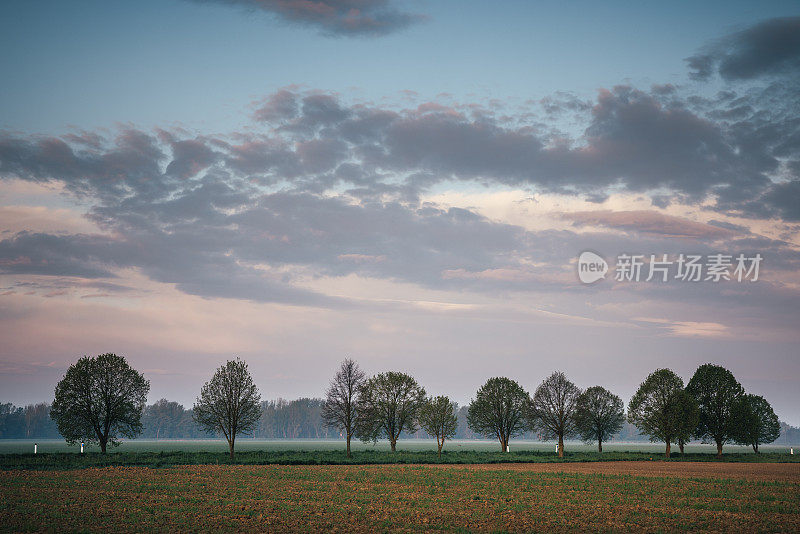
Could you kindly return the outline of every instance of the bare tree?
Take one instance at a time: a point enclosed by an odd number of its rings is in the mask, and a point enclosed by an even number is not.
[[[365,379],[365,375],[356,362],[348,358],[343,361],[335,376],[331,381],[326,394],[326,400],[322,410],[322,418],[328,426],[339,430],[344,433],[346,440],[347,457],[351,457],[351,439],[355,432],[358,394],[360,388]]]
[[[418,418],[420,427],[430,435],[435,436],[437,441],[438,455],[441,458],[441,453],[445,440],[453,437],[457,431],[458,421],[456,414],[457,407],[455,403],[445,396],[436,396],[438,397],[426,399],[420,408]]]
[[[507,452],[509,439],[522,433],[527,429],[525,418],[526,407],[530,400],[528,393],[515,381],[504,377],[495,377],[488,380],[478,391],[475,398],[469,405],[467,419],[469,427],[474,431],[487,437],[495,436],[499,439],[502,452]]]
[[[230,458],[234,459],[234,444],[236,436],[254,430],[261,415],[260,396],[245,363],[237,358],[218,368],[210,381],[204,384],[193,408],[193,416],[198,425],[209,431],[223,433],[229,445]]]
[[[541,429],[545,438],[558,438],[558,456],[563,459],[564,437],[572,435],[575,431],[575,410],[581,391],[576,385],[567,379],[563,372],[557,371],[543,381],[534,393],[528,416],[531,427],[535,426]]]

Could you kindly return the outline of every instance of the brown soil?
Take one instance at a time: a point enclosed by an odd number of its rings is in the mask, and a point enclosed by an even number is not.
[[[510,470],[537,473],[545,472],[549,473],[554,472],[593,474],[696,478],[722,478],[770,481],[800,482],[800,463],[777,463],[677,462],[623,461],[610,461],[608,462],[489,464],[459,465],[438,464],[434,466],[445,469],[486,470]]]

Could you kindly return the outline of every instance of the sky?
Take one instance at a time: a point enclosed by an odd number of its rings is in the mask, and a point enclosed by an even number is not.
[[[687,381],[698,366],[709,361],[729,368],[748,392],[767,397],[782,420],[800,426],[800,273],[800,6],[795,2],[505,2],[362,0],[169,0],[129,2],[9,0],[0,5],[0,389],[0,401],[21,404],[51,400],[55,384],[80,356],[119,353],[151,381],[150,402],[164,397],[190,406],[215,368],[234,356],[246,360],[264,399],[321,396],[341,360],[351,356],[369,374],[390,370],[409,372],[432,394],[445,394],[464,405],[489,376],[511,376],[531,393],[548,374],[561,369],[581,388],[600,384],[628,401],[648,372],[668,366]],[[579,274],[585,250],[608,264],[604,277],[587,284]],[[687,275],[689,259],[700,268],[699,281]]]

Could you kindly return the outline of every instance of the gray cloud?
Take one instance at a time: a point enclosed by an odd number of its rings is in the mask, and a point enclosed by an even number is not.
[[[769,75],[782,75],[789,73],[796,77],[800,63],[800,17],[784,17],[764,21],[744,30],[731,34],[699,53],[690,57],[686,61],[692,71],[690,75],[695,79],[706,80],[716,73],[726,80],[746,80]]]
[[[436,288],[468,288],[488,291],[575,290],[564,278],[565,264],[583,248],[650,253],[683,253],[680,237],[694,240],[696,251],[707,250],[710,241],[726,240],[729,245],[770,251],[775,265],[790,265],[792,255],[786,243],[756,242],[747,229],[719,221],[706,225],[650,211],[572,213],[576,231],[532,231],[488,220],[472,211],[421,204],[421,194],[439,182],[456,181],[527,188],[535,192],[569,193],[600,203],[614,191],[641,192],[657,206],[717,198],[716,211],[742,216],[800,221],[800,120],[796,94],[784,78],[756,91],[731,87],[712,98],[685,94],[679,86],[663,85],[644,91],[626,85],[603,91],[590,103],[564,93],[535,102],[517,113],[471,102],[445,105],[430,101],[411,108],[348,103],[336,94],[288,87],[266,97],[254,110],[255,127],[223,136],[191,135],[179,131],[122,129],[114,138],[87,131],[55,137],[0,133],[0,178],[62,183],[66,190],[92,205],[87,216],[107,233],[99,235],[16,234],[0,242],[0,273],[107,279],[119,268],[136,268],[154,280],[172,284],[193,295],[344,307],[346,302],[299,288],[303,277],[359,275],[410,282]],[[744,62],[730,59],[732,53],[747,57],[746,48],[768,50],[759,24],[709,64],[744,78]],[[550,125],[565,114],[584,121],[583,134],[569,137]],[[783,59],[769,68],[788,72],[794,63]],[[585,233],[583,225],[601,226],[613,232]]]
[[[375,37],[389,34],[425,20],[425,16],[403,11],[397,8],[395,0],[193,0],[200,3],[216,3],[242,7],[250,10],[270,13],[288,22],[316,28],[324,35],[335,36],[360,36]]]

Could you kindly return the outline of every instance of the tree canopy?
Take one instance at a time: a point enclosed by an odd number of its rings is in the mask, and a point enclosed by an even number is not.
[[[684,452],[684,445],[692,439],[698,423],[699,413],[697,401],[684,389],[676,393],[675,406],[678,422],[675,439],[682,455]]]
[[[435,437],[437,441],[438,454],[440,457],[445,440],[453,437],[456,433],[458,426],[458,420],[456,415],[457,407],[455,403],[445,396],[439,396],[432,398],[427,398],[422,404],[419,410],[418,420],[421,428],[430,435]]]
[[[651,441],[664,441],[666,445],[665,456],[670,457],[671,442],[676,440],[681,430],[682,420],[680,394],[683,390],[683,380],[672,371],[668,369],[658,369],[648,376],[631,399],[628,408],[628,420],[637,427],[644,434],[649,435]]]
[[[106,453],[108,444],[117,445],[120,437],[133,438],[142,431],[141,417],[150,385],[143,375],[130,367],[125,358],[111,353],[91,357],[85,356],[71,366],[56,387],[54,400],[49,414],[55,422],[61,435],[71,444],[82,441],[98,443],[102,453]]]
[[[507,451],[508,443],[511,438],[524,432],[528,427],[526,416],[530,399],[529,395],[516,381],[503,377],[490,378],[477,392],[476,396],[469,405],[467,419],[469,427],[474,431],[487,437],[497,437],[503,452]]]
[[[771,443],[780,437],[781,426],[777,416],[766,399],[760,396],[750,394],[746,394],[739,397],[733,407],[732,421],[734,430],[733,435],[734,441],[739,444],[752,446],[754,452],[759,453],[759,445]]]
[[[735,402],[745,391],[730,371],[720,366],[712,364],[704,364],[699,367],[690,380],[686,387],[687,392],[698,402],[698,423],[694,435],[704,441],[713,441],[717,446],[717,454],[721,457],[723,445],[732,440],[736,431],[733,424],[732,410]]]
[[[392,452],[396,451],[396,443],[400,433],[404,430],[410,433],[417,432],[416,422],[418,411],[425,398],[425,390],[409,375],[398,372],[386,372],[374,376],[362,383],[359,390],[358,407],[356,421],[356,435],[363,441],[377,441],[381,436],[389,439]]]
[[[251,431],[256,427],[261,414],[260,395],[245,362],[235,359],[218,368],[210,381],[204,384],[193,408],[193,418],[202,428],[214,432],[222,432],[229,445],[230,458],[234,459],[234,448],[236,436]]]
[[[595,386],[587,389],[579,396],[576,405],[574,418],[576,431],[585,442],[598,442],[598,452],[602,452],[602,443],[620,430],[625,420],[623,400],[601,386]]]
[[[544,380],[537,388],[532,399],[528,415],[531,427],[535,427],[541,430],[545,439],[552,438],[558,438],[558,456],[563,458],[564,450],[564,438],[572,435],[575,431],[575,422],[574,418],[576,405],[581,392],[575,384],[568,380],[563,372],[557,371]]]

